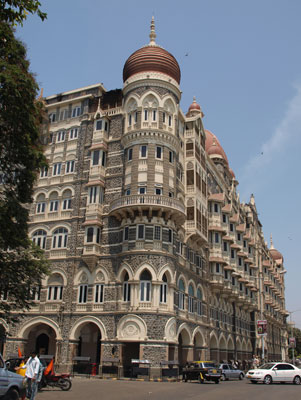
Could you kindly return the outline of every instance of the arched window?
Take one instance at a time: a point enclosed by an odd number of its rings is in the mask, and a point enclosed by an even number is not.
[[[179,282],[179,309],[184,310],[185,306],[185,287],[184,283],[182,279],[180,279]]]
[[[67,247],[68,235],[68,230],[65,228],[59,228],[54,231],[53,235],[52,248],[65,248]]]
[[[188,288],[188,311],[191,313],[195,312],[194,311],[194,289],[191,283]]]
[[[140,301],[145,301],[150,302],[151,300],[151,280],[152,278],[150,273],[148,270],[145,270],[141,273],[140,278]]]
[[[70,189],[68,189],[64,191],[62,196],[63,200],[62,205],[62,210],[70,210],[72,207],[72,193]]]
[[[131,284],[127,281],[129,281],[129,276],[127,272],[126,273],[124,277],[123,288],[123,301],[128,302],[130,301],[131,297]]]
[[[51,193],[49,199],[50,199],[49,206],[49,212],[57,212],[59,207],[58,193],[56,191]]]
[[[197,313],[198,315],[202,315],[202,293],[200,289],[198,287],[197,294]]]
[[[37,198],[36,209],[36,213],[39,214],[45,213],[46,207],[45,195],[43,194],[39,194]]]
[[[42,249],[45,249],[46,247],[46,241],[47,235],[46,231],[42,230],[38,230],[33,234],[32,241]]]
[[[63,279],[61,275],[57,273],[56,273],[52,275],[51,275],[48,281],[48,298],[47,296],[48,301],[60,301],[62,300],[63,292],[63,288],[64,284],[63,283]]]
[[[146,122],[156,122],[157,120],[157,110],[159,105],[157,100],[156,97],[151,94],[150,94],[144,99],[143,104],[144,116],[143,120]]]
[[[160,303],[167,303],[167,297],[168,283],[167,278],[165,273],[162,278],[162,282],[163,281],[160,286]]]

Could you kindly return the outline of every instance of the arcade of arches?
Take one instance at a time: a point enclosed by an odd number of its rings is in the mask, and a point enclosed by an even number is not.
[[[92,363],[96,364],[100,370],[103,362],[108,359],[116,358],[121,375],[129,376],[132,359],[154,359],[154,348],[157,362],[152,361],[153,367],[158,368],[161,361],[178,361],[181,367],[188,361],[210,359],[218,362],[224,360],[250,360],[252,352],[251,344],[239,339],[235,346],[232,336],[226,338],[222,335],[218,338],[215,332],[209,332],[199,327],[193,330],[186,324],[182,324],[177,330],[175,318],[171,318],[166,324],[164,340],[158,341],[155,346],[148,338],[144,321],[139,316],[131,316],[125,316],[119,321],[117,329],[117,337],[113,340],[108,339],[103,325],[94,318],[90,319],[86,317],[74,324],[70,332],[68,341],[63,340],[59,327],[51,320],[37,320],[29,321],[17,332],[13,340],[3,325],[0,325],[1,332],[6,334],[6,340],[1,339],[0,343],[2,352],[6,358],[17,355],[18,347],[24,355],[29,354],[33,348],[40,354],[45,354],[55,356],[57,370],[71,370],[72,362],[75,357],[88,357]],[[1,338],[5,337],[2,333]]]

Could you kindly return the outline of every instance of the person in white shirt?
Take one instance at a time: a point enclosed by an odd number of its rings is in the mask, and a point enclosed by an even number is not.
[[[17,367],[16,370],[21,369],[26,369],[25,375],[27,382],[27,388],[26,397],[31,400],[34,400],[35,397],[38,389],[38,380],[40,365],[40,361],[35,351],[32,351],[30,357],[24,366],[20,367]]]

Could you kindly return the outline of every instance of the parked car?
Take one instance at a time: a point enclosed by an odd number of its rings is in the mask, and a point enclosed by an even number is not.
[[[5,364],[7,369],[12,372],[15,372],[15,368],[20,366],[20,365],[24,360],[24,358],[22,357],[16,357],[14,358],[10,358],[5,361]]]
[[[266,384],[270,384],[274,382],[279,382],[283,383],[288,382],[296,384],[301,384],[301,370],[293,365],[288,363],[284,363],[280,362],[280,363],[271,362],[262,365],[257,369],[250,370],[246,373],[246,377],[253,383],[261,382]]]
[[[220,369],[222,374],[221,379],[222,380],[236,379],[243,380],[245,375],[244,372],[239,369],[234,367],[230,364],[226,364],[224,363],[219,365],[219,369]]]
[[[214,381],[217,385],[221,378],[221,372],[218,368],[213,362],[209,361],[194,361],[192,362],[188,362],[182,372],[183,379],[186,383],[189,380],[198,380],[200,383],[204,383],[204,381]]]
[[[5,400],[19,400],[19,398],[25,396],[25,381],[22,376],[8,370],[0,353],[0,383],[1,381],[0,388],[0,399],[5,398]]]

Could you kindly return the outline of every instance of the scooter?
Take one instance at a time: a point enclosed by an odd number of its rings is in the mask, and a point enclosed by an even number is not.
[[[44,373],[41,380],[39,383],[38,389],[40,390],[48,386],[51,387],[59,387],[61,390],[66,391],[70,390],[72,383],[70,379],[70,374],[50,374],[44,375]]]

